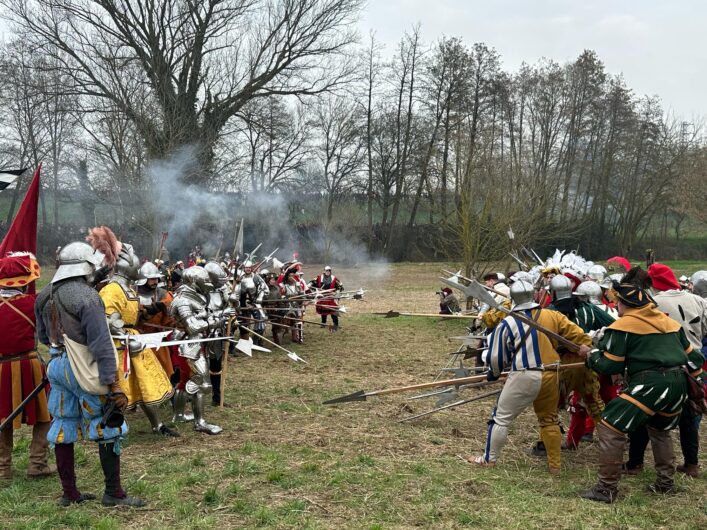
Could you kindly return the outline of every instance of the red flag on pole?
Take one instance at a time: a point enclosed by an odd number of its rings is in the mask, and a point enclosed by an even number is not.
[[[41,163],[35,173],[22,203],[15,216],[13,221],[0,245],[0,257],[5,257],[8,252],[30,252],[35,255],[37,251],[37,226],[38,204],[40,184],[40,175]]]

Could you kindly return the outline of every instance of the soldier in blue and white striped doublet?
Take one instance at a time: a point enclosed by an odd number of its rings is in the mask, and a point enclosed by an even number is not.
[[[541,436],[547,450],[548,465],[551,473],[559,473],[561,436],[557,408],[559,398],[558,371],[543,371],[543,365],[559,363],[560,357],[550,339],[544,334],[519,321],[512,315],[508,315],[495,329],[490,339],[487,359],[489,380],[497,379],[505,368],[511,369],[490,422],[484,456],[469,458],[470,462],[482,465],[495,465],[507,440],[508,430],[513,420],[532,404],[538,418]],[[521,312],[542,326],[577,344],[591,346],[591,338],[583,332],[581,328],[556,311],[541,309],[533,300],[534,289],[531,283],[520,280],[511,285],[511,297],[514,303],[513,311]]]

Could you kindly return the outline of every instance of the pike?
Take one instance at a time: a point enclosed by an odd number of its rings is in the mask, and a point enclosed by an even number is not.
[[[382,315],[386,318],[394,318],[402,316],[417,317],[428,317],[444,319],[477,319],[478,315],[470,314],[472,315],[440,314],[414,313],[404,312],[398,312],[391,310],[387,312],[374,312],[371,314],[378,315]]]
[[[274,255],[279,249],[279,247],[274,250],[268,255],[266,256],[256,264],[253,268],[253,272],[257,272],[261,267],[273,259]]]
[[[475,401],[483,399],[497,395],[501,393],[503,389],[499,389],[494,391],[483,394],[470,398],[453,402],[434,409],[398,420],[397,423],[400,423],[417,419],[434,413],[453,408]]]
[[[221,371],[222,375],[220,388],[225,389],[226,387],[227,370],[227,366],[229,355],[231,341],[227,341],[224,347],[222,358]],[[228,335],[230,335],[234,318],[235,317],[230,317],[227,324],[226,333]],[[221,391],[220,395],[219,406],[220,408],[224,408],[225,391]]]
[[[303,319],[292,317],[284,317],[290,320],[306,323],[314,325],[321,327],[326,327],[327,325],[320,322],[311,321]],[[295,326],[291,326],[274,322],[267,320],[266,322],[270,323],[271,325],[283,327],[288,328],[292,328]],[[241,316],[237,318],[239,320],[258,321],[259,320],[251,317],[245,317]]]
[[[361,390],[353,393],[328,400],[322,403],[326,405],[358,401],[366,401],[368,397],[383,395],[395,394],[411,390],[449,386],[457,386],[469,383],[475,383],[487,380],[487,375],[480,375],[429,382],[368,392]],[[561,371],[564,370],[585,367],[585,363],[581,362],[562,365],[558,363],[542,366],[543,370]],[[505,378],[512,372],[504,372],[500,374],[499,378]]]
[[[482,285],[473,280],[468,287],[473,294],[480,302],[485,303],[494,308],[506,314],[539,331],[544,334],[549,338],[566,347],[570,351],[577,353],[580,347],[564,337],[544,327],[534,320],[527,317],[521,312],[515,312],[504,307],[500,304],[486,291]]]
[[[451,391],[448,389],[443,389],[411,397],[409,400],[416,400],[431,397],[445,393]],[[484,387],[496,383],[496,381],[482,381],[482,382],[459,386],[458,390]]]
[[[449,279],[441,278],[440,279],[442,282],[450,286],[458,289],[463,291],[467,297],[471,297],[478,298],[473,296],[473,292],[469,290],[469,286],[465,286],[454,281]],[[504,298],[509,298],[508,295],[494,289],[486,286],[482,284],[479,284],[482,288],[488,291],[500,296]],[[453,276],[469,282],[476,282],[476,280],[463,276],[457,273]],[[449,271],[442,269],[445,274],[451,274]]]
[[[168,236],[168,232],[162,232],[161,235],[161,239],[157,257],[156,259],[161,260],[162,256],[164,252],[164,245]]]
[[[509,255],[518,263],[520,267],[526,270],[530,269],[530,267],[515,254],[509,251]]]
[[[142,338],[146,339],[144,346],[150,348],[157,348],[167,346],[179,345],[195,343],[199,343],[217,341],[223,341],[234,338],[234,336],[212,337],[193,339],[162,341],[156,341],[156,335],[164,336],[168,333],[157,333],[153,334],[113,335],[112,339],[119,340],[135,339],[139,340]],[[125,349],[124,347],[117,349]]]
[[[293,308],[285,307],[267,307],[263,308],[266,312],[288,312],[293,310]],[[325,306],[326,311],[330,312],[347,313],[347,308],[344,306],[337,307],[331,306]]]
[[[296,362],[302,361],[306,364],[308,363],[294,352],[289,350],[288,350],[280,345],[253,331],[239,323],[238,326],[248,332],[248,333],[260,338],[266,342],[279,349],[283,351],[287,354],[287,357]]]

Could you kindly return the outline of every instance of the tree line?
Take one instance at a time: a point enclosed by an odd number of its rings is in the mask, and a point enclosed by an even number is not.
[[[704,223],[706,153],[701,125],[667,115],[657,97],[636,95],[620,76],[607,72],[600,58],[590,49],[564,65],[546,58],[512,72],[502,69],[500,54],[490,45],[445,36],[430,44],[421,41],[419,27],[407,32],[393,49],[384,49],[372,35],[359,39],[352,28],[362,6],[361,0],[113,0],[46,2],[26,0],[0,0],[15,36],[3,49],[0,101],[6,116],[0,158],[4,166],[44,164],[43,223],[61,225],[62,197],[71,197],[82,205],[86,218],[97,217],[92,203],[103,200],[124,209],[126,217],[157,233],[159,225],[144,197],[155,181],[148,168],[151,160],[166,160],[188,145],[194,158],[180,176],[182,183],[219,193],[236,191],[292,197],[291,220],[308,208],[325,235],[353,224],[370,250],[395,259],[410,258],[416,246],[439,257],[459,257],[470,267],[479,260],[502,259],[517,245],[579,245],[582,253],[594,257],[612,252],[635,253],[646,241],[680,239],[689,224]],[[16,190],[6,218],[10,219],[19,197]]]

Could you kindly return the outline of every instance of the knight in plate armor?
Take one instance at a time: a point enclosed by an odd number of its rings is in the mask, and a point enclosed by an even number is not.
[[[229,317],[236,312],[231,309],[233,304],[238,304],[238,299],[232,293],[227,273],[220,264],[214,261],[209,261],[204,267],[214,288],[209,294],[208,307],[210,314],[223,316],[222,326],[212,331],[210,336],[227,336]],[[224,349],[224,341],[213,341],[206,343],[209,359],[210,378],[212,387],[212,402],[214,406],[220,406],[222,389],[221,385],[222,377],[222,368]]]
[[[283,324],[291,326],[292,340],[293,342],[302,344],[304,342],[303,335],[303,327],[302,322],[304,297],[305,291],[295,269],[291,268],[284,273],[280,287],[281,297],[287,300],[287,304],[283,306]]]
[[[191,266],[184,271],[182,284],[176,293],[169,311],[188,339],[206,338],[216,331],[221,329],[228,314],[220,314],[209,311],[209,302],[210,294],[214,289],[207,271],[201,266]],[[209,374],[209,362],[203,344],[196,342],[179,345],[179,356],[186,360],[191,371],[191,376],[186,382],[183,389],[179,388],[175,394],[174,407],[175,421],[188,421],[184,414],[187,399],[191,398],[195,431],[218,435],[223,430],[220,426],[209,424],[204,418],[204,402],[206,394],[213,392]]]
[[[241,338],[248,339],[248,333],[247,329],[251,324],[256,334],[262,335],[265,330],[266,324],[266,316],[262,304],[265,297],[269,290],[264,280],[254,270],[253,263],[249,260],[243,263],[243,272],[240,276],[236,287],[235,294],[239,302],[239,315],[244,321],[241,328]],[[257,345],[262,345],[262,340],[258,336],[254,341]]]

